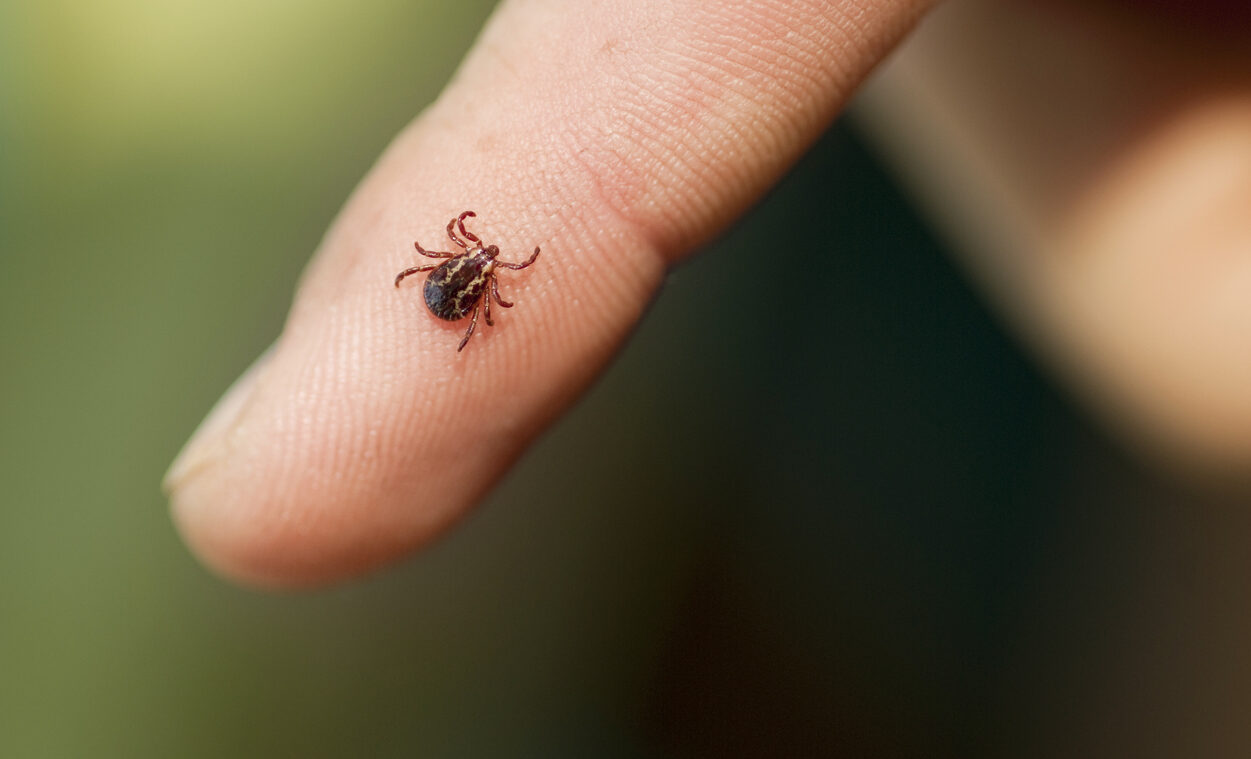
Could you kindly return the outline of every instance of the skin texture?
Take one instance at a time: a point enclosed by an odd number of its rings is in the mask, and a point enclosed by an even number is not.
[[[360,573],[406,554],[444,530],[486,493],[542,429],[575,400],[616,352],[658,287],[667,267],[719,232],[775,182],[830,123],[863,78],[932,4],[924,0],[745,3],[701,0],[655,3],[609,0],[580,4],[576,15],[562,2],[518,0],[502,3],[446,92],[396,139],[348,202],[305,273],[283,333],[269,352],[226,393],[166,476],[176,522],[192,549],[211,567],[242,582],[272,586],[317,584]],[[468,207],[479,212],[474,231],[506,253],[542,246],[542,260],[508,277],[507,297],[519,305],[457,355],[454,349],[465,325],[432,319],[391,285],[396,272],[414,265],[413,240],[437,240],[445,221]]]

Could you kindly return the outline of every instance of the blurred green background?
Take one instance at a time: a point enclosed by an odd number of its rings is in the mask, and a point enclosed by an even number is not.
[[[851,129],[837,125],[777,191],[702,257],[677,271],[618,364],[465,525],[405,566],[345,587],[290,596],[262,595],[223,584],[191,560],[171,527],[158,483],[166,465],[219,394],[278,333],[299,271],[338,207],[394,133],[437,94],[489,12],[490,2],[26,2],[0,6],[0,757],[443,756],[1051,756],[1235,737],[1247,702],[1245,514],[1186,492],[1123,457],[1084,422],[1001,331]],[[791,283],[756,279],[761,260],[793,255],[813,297],[789,299]]]

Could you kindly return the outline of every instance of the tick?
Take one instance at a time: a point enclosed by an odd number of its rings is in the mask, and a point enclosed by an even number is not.
[[[416,273],[433,270],[425,282],[424,297],[427,307],[434,316],[447,321],[459,321],[472,313],[469,327],[458,347],[458,352],[464,349],[476,327],[480,310],[484,310],[487,325],[492,326],[491,305],[492,297],[501,307],[510,308],[515,304],[503,300],[499,292],[496,267],[518,270],[528,267],[537,259],[541,248],[536,247],[530,258],[523,263],[513,263],[497,260],[500,251],[496,245],[483,245],[482,240],[465,229],[464,219],[477,216],[473,211],[466,211],[448,222],[447,231],[449,238],[464,251],[455,253],[424,250],[418,241],[414,243],[417,252],[426,257],[449,260],[409,268],[399,273],[394,280],[397,288],[406,277]]]

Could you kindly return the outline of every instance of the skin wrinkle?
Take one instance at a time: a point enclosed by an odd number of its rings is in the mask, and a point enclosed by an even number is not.
[[[621,196],[619,187],[638,183],[628,177],[632,174],[639,173],[630,160],[631,156],[620,148],[622,141],[614,134],[606,136],[605,141],[598,150],[589,146],[568,151],[571,163],[582,169],[591,190],[590,197],[597,201],[597,205],[611,215],[621,228],[629,230],[639,238],[641,248],[649,252],[660,267],[665,264],[661,254],[663,243],[656,235],[649,235],[647,226],[639,224],[639,220],[624,210],[630,206],[630,202]],[[618,116],[618,121],[625,122],[631,117],[624,109]],[[599,161],[592,162],[590,155],[593,151],[605,157]],[[567,142],[576,146],[580,140],[576,137],[567,137]],[[625,142],[625,146],[639,149],[643,146]],[[615,170],[608,170],[606,166],[617,166]]]
[[[636,215],[637,210],[646,210],[646,185],[656,178],[657,168],[666,166],[664,155],[653,142],[639,138],[653,128],[656,117],[672,111],[681,104],[667,97],[649,98],[645,96],[655,88],[668,91],[667,84],[662,77],[666,67],[656,65],[655,58],[650,58],[634,77],[619,76],[613,67],[601,74],[607,95],[591,106],[590,119],[571,119],[567,133],[576,148],[572,151],[582,165],[588,167],[596,185],[614,213],[653,240],[653,247],[663,247],[665,241],[647,233],[655,226],[647,223],[646,214]],[[629,160],[641,152],[647,153],[650,159],[635,167]],[[611,169],[615,166],[627,167],[628,174]],[[691,195],[688,188],[678,197]]]
[[[714,202],[708,198],[714,194],[694,173],[679,171],[690,163],[666,148],[660,140],[649,137],[654,117],[649,103],[634,104],[623,98],[618,100],[615,123],[624,128],[611,133],[610,141],[599,148],[587,147],[576,152],[579,162],[593,178],[599,194],[616,216],[623,219],[635,230],[655,230],[651,234],[643,233],[655,251],[674,251],[679,244],[671,234],[660,230],[680,226],[672,219],[703,218],[697,208]],[[655,184],[677,189],[665,204],[648,190]],[[676,141],[683,147],[688,140],[679,137]],[[591,155],[598,155],[600,160],[592,160]],[[575,142],[588,138],[574,137]]]
[[[731,93],[737,93],[748,106],[758,101],[769,104],[777,93],[776,81],[785,82],[784,76],[766,80],[764,86],[754,81],[761,76],[752,64],[768,65],[715,38],[710,41],[696,36],[689,44],[690,52],[681,49],[671,53],[658,79],[673,79],[664,73],[670,70],[684,72],[678,83],[678,92],[686,92],[685,99],[676,101],[695,116],[699,130],[687,129],[685,139],[680,134],[673,142],[687,153],[683,156],[672,149],[667,153],[660,138],[647,139],[649,124],[635,124],[635,132],[628,137],[646,149],[652,158],[651,173],[670,179],[664,172],[666,167],[676,164],[691,178],[681,180],[674,195],[687,198],[700,206],[679,209],[687,214],[698,213],[695,226],[707,226],[714,209],[725,205],[727,196],[744,196],[750,172],[734,171],[734,167],[706,161],[707,157],[729,151],[756,158],[768,155],[765,151],[755,150],[746,130],[736,128],[734,115],[748,109],[732,105]],[[773,136],[778,127],[786,128],[786,121],[780,120],[754,133],[765,139]],[[710,23],[706,26],[714,32],[720,27],[736,28],[741,22],[724,19],[721,24]],[[613,200],[624,205],[639,205],[627,192],[621,192]],[[662,224],[671,228],[680,226],[673,213],[662,216]],[[644,115],[654,117],[658,109],[645,102],[638,107]],[[708,176],[707,164],[726,173]],[[661,181],[662,186],[674,187],[674,183]],[[639,92],[651,93],[651,89],[640,87]],[[662,125],[655,133],[664,136]]]
[[[636,131],[625,138],[628,143],[635,148],[634,155],[642,154],[647,160],[636,161],[646,169],[640,173],[646,179],[635,188],[625,189],[616,199],[618,205],[649,210],[658,210],[666,221],[676,218],[691,217],[702,218],[700,206],[706,206],[708,201],[704,199],[716,192],[701,193],[697,190],[699,178],[680,169],[687,168],[687,163],[676,151],[685,149],[685,142],[694,138],[697,134],[688,131],[688,137],[680,140],[677,150],[668,147],[660,140],[648,136],[647,111],[643,115],[629,114],[621,120],[624,125],[634,127]],[[648,188],[655,184],[677,189],[669,208],[643,205],[649,198]],[[636,226],[652,226],[636,214],[632,220]],[[672,249],[673,243],[669,242],[660,246],[665,249]]]

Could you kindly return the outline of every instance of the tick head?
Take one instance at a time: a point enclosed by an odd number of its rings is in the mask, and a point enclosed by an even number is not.
[[[495,245],[492,244],[482,249],[483,255],[490,260],[494,260],[499,254],[499,248]]]

